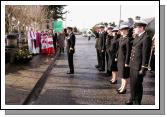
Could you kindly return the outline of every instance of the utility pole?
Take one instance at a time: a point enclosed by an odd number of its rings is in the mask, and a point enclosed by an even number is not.
[[[68,10],[65,16],[66,20],[65,21],[65,27],[67,27],[67,15],[69,12]]]
[[[120,28],[121,19],[121,15],[122,11],[121,10],[122,10],[122,6],[120,5],[120,15],[119,22],[119,26]]]
[[[65,23],[65,27],[67,27],[67,12],[66,14],[65,18],[66,16]]]

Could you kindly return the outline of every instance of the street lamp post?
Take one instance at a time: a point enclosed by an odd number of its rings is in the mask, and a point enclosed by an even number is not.
[[[66,16],[65,26],[66,28],[67,24],[67,12],[66,14],[65,18]]]
[[[122,6],[120,4],[120,15],[119,22],[119,26],[120,28],[121,18],[121,14]]]
[[[67,13],[68,15],[69,11],[67,11],[66,15],[65,18],[66,16],[65,27],[67,27]]]

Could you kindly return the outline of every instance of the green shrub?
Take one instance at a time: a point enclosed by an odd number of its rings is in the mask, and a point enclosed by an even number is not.
[[[28,49],[21,49],[17,51],[15,55],[15,58],[16,62],[23,61],[27,61],[27,62],[31,60],[32,59],[32,55],[29,53]]]

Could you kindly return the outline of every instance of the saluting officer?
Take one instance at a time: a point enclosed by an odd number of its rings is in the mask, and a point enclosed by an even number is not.
[[[131,95],[130,99],[125,103],[129,105],[135,104],[133,105],[140,105],[141,103],[143,92],[143,87],[142,83],[143,81],[143,77],[145,73],[147,67],[150,51],[151,47],[151,43],[152,41],[150,37],[147,34],[145,30],[147,24],[148,23],[143,20],[136,20],[134,26],[134,35],[136,35],[133,41],[133,42],[130,59],[130,91]]]
[[[75,52],[75,36],[73,32],[73,28],[71,27],[67,27],[67,32],[69,36],[67,38],[67,48],[68,62],[70,70],[70,71],[66,73],[68,74],[74,74],[74,68],[73,59],[73,55]]]
[[[112,59],[109,59],[110,54],[110,50],[109,52],[111,44],[111,40],[113,37],[112,33],[113,27],[111,26],[110,25],[107,29],[106,43],[106,61],[107,69],[106,76],[111,76],[111,69],[109,63],[111,63],[110,60]]]
[[[100,55],[100,60],[99,58],[100,62],[99,60],[100,66],[98,70],[101,71],[105,71],[105,51],[106,47],[105,49],[106,38],[106,34],[107,34],[104,29],[106,28],[102,25],[100,26],[99,39],[98,47],[97,47],[99,51]]]
[[[99,61],[100,57],[100,52],[98,48],[99,38],[99,26],[98,24],[95,28],[95,33],[94,31],[96,41],[95,46],[97,54],[97,62],[98,64],[94,66],[97,68],[101,67],[100,66],[100,59]]]

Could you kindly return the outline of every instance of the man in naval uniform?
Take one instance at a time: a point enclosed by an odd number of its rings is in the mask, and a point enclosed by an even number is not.
[[[70,71],[66,73],[68,74],[74,74],[74,68],[73,59],[73,55],[75,52],[75,36],[73,32],[73,28],[71,27],[67,27],[67,32],[69,36],[68,35],[67,42],[67,48],[68,62],[70,70]]]
[[[97,46],[99,46],[96,48],[98,48],[100,55],[100,60],[99,58],[100,61],[99,62],[100,66],[98,70],[101,71],[105,71],[105,51],[106,47],[105,46],[106,40],[106,36],[107,34],[104,29],[106,28],[102,25],[100,27],[99,38],[99,42]]]
[[[131,93],[130,98],[126,103],[128,105],[140,105],[141,103],[143,92],[143,86],[142,84],[144,75],[145,75],[146,70],[148,66],[148,61],[151,48],[151,44],[152,40],[151,39],[147,34],[145,30],[146,26],[147,26],[147,22],[143,20],[136,20],[134,26],[134,31],[133,31],[136,36],[135,37],[133,41],[133,42],[130,59],[130,95]]]

